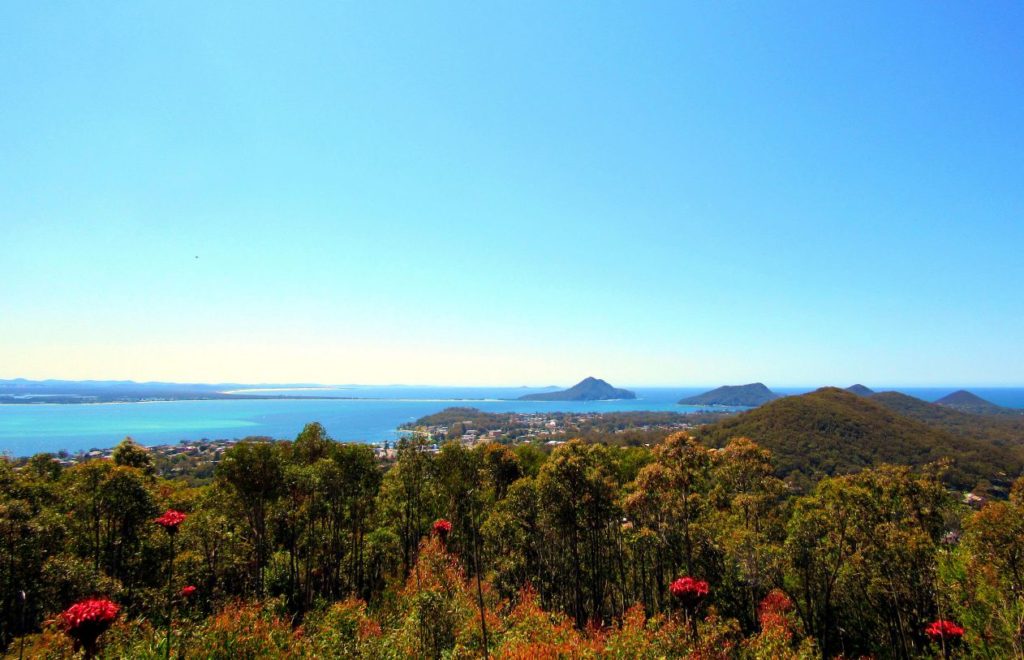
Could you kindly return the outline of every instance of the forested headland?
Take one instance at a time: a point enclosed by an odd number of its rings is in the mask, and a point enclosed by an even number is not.
[[[1024,483],[1002,466],[965,462],[955,431],[940,431],[850,393],[824,392],[782,399],[695,432],[667,432],[651,443],[570,440],[558,445],[444,442],[436,452],[416,437],[400,442],[394,460],[380,461],[369,446],[334,442],[319,424],[309,424],[294,441],[241,441],[223,454],[209,483],[160,476],[148,451],[128,441],[111,458],[65,467],[45,454],[21,464],[0,460],[0,641],[9,657],[431,657],[697,657],[746,658],[825,657],[1021,657],[1024,652]],[[896,445],[913,455],[864,450],[855,465],[816,460],[790,465],[800,453],[781,430],[787,423],[803,439],[802,423],[864,445],[895,429],[908,435]],[[918,451],[914,438],[926,430],[921,443],[941,443],[931,452]],[[986,446],[1010,453],[1019,448],[1001,439]]]

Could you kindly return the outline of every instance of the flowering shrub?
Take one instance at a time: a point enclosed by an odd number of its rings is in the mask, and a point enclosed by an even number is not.
[[[952,642],[959,641],[964,635],[965,629],[950,620],[939,619],[929,624],[925,629],[925,634],[934,642]]]
[[[571,619],[563,613],[543,610],[538,594],[530,587],[522,589],[515,607],[501,620],[501,625],[494,630],[495,643],[491,650],[494,657],[504,660],[513,660],[541,658],[584,657],[594,653],[586,653],[586,638],[573,624]]]
[[[299,635],[292,628],[290,621],[279,614],[279,603],[272,601],[262,602],[236,602],[229,604],[207,620],[196,632],[193,643],[195,647],[203,649],[203,658],[252,658],[287,657],[290,649],[297,646]]]
[[[619,624],[610,631],[600,652],[601,656],[615,658],[656,658],[685,657],[693,650],[690,637],[682,630],[683,623],[677,619],[660,615],[647,618],[641,604],[635,604],[625,612]]]
[[[792,601],[782,590],[774,589],[763,598],[758,607],[758,618],[761,628],[760,632],[747,638],[743,642],[744,656],[755,660],[766,660],[778,658],[802,659],[807,658],[817,658],[822,655],[816,651],[812,640],[802,636],[802,630]]]
[[[453,648],[462,623],[473,619],[475,608],[467,579],[459,560],[444,549],[443,535],[421,540],[416,566],[398,593],[398,604],[405,613],[401,628],[396,630],[389,643],[404,656],[438,657]]]
[[[166,512],[154,520],[155,523],[161,526],[171,534],[176,533],[179,526],[186,518],[186,514],[169,508]]]
[[[787,595],[779,589],[774,589],[761,602],[758,607],[758,618],[763,629],[768,628],[782,628],[788,631],[789,625],[787,615],[794,607],[793,603]]]
[[[80,648],[84,649],[86,657],[93,657],[97,652],[97,641],[99,636],[108,629],[117,617],[120,609],[117,604],[107,599],[101,598],[81,601],[71,606],[59,616],[59,622],[65,631],[74,641],[74,646],[76,651]]]
[[[452,527],[452,523],[445,519],[439,519],[433,523],[433,532],[442,538],[443,541],[451,531]]]
[[[305,617],[303,625],[296,633],[302,640],[302,651],[310,657],[342,657],[346,658],[363,657],[381,657],[384,652],[376,647],[382,635],[380,622],[368,615],[365,601],[350,597],[345,600],[311,612]]]
[[[189,585],[182,588],[179,594],[186,599],[192,597],[196,593],[197,589],[194,585]]]
[[[670,593],[675,598],[687,609],[696,608],[709,593],[709,586],[708,582],[688,576],[684,576],[672,582],[670,586]]]

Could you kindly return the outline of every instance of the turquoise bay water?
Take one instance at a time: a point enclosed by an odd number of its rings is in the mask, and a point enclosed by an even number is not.
[[[699,408],[675,404],[680,398],[701,392],[704,388],[635,388],[637,400],[585,402],[540,402],[507,400],[537,389],[497,388],[433,388],[397,386],[344,388],[325,391],[293,391],[286,394],[312,396],[368,397],[332,400],[318,399],[183,401],[111,404],[52,404],[0,405],[0,451],[19,457],[39,452],[74,451],[112,446],[128,435],[147,445],[173,443],[185,439],[227,439],[258,435],[292,439],[308,421],[321,421],[335,440],[373,442],[395,439],[397,426],[451,406],[469,406],[491,412],[577,412],[664,411],[691,412]],[[1000,405],[1024,408],[1024,389],[978,389],[972,391]],[[930,401],[949,393],[952,389],[900,389],[907,393]],[[776,388],[780,393],[795,394],[808,389]]]
[[[469,406],[492,412],[603,412],[637,410],[657,410],[692,411],[698,408],[675,404],[680,390],[646,392],[638,400],[587,402],[532,402],[499,399],[535,390],[507,390],[458,388],[401,388],[324,391],[288,391],[281,394],[304,396],[372,396],[378,398],[184,401],[100,404],[30,404],[0,405],[0,450],[19,457],[39,452],[111,447],[127,434],[146,445],[173,443],[185,439],[226,439],[257,435],[292,439],[306,423],[319,420],[336,440],[374,442],[395,439],[397,426],[452,406]]]

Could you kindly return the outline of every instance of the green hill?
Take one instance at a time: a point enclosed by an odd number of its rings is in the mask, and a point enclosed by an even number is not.
[[[684,405],[710,405],[755,407],[780,397],[761,383],[752,383],[747,385],[731,386],[723,386],[698,395],[682,399],[678,403]]]
[[[876,392],[867,387],[861,384],[855,384],[845,389],[846,391],[862,396],[870,396]]]
[[[997,405],[965,390],[958,390],[934,402],[937,405],[954,409],[963,412],[981,415],[1002,414],[1013,414],[1017,411]]]
[[[848,473],[870,466],[886,463],[920,466],[947,457],[953,461],[946,480],[956,487],[970,489],[984,478],[1004,488],[1021,472],[1024,463],[1020,448],[1003,446],[990,441],[957,434],[896,412],[878,401],[835,388],[824,388],[811,393],[783,398],[698,430],[698,436],[711,446],[724,446],[732,437],[748,437],[772,451],[778,473],[800,485],[806,485],[826,475]]]
[[[626,399],[636,399],[635,393],[628,390],[615,388],[602,379],[588,377],[568,389],[554,392],[530,394],[519,397],[519,400],[548,401],[580,401]]]
[[[870,398],[899,414],[918,420],[962,438],[983,440],[1005,446],[1024,447],[1024,415],[977,415],[934,403],[930,403],[898,392],[881,392]]]

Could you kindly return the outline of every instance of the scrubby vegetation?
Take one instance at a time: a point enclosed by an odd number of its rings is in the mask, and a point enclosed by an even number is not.
[[[129,446],[105,459],[65,468],[43,455],[18,468],[0,461],[0,640],[10,657],[285,657],[679,657],[724,658],[1022,656],[1024,609],[1024,484],[1019,483],[1007,497],[972,509],[944,484],[942,462],[913,467],[881,465],[824,478],[800,492],[777,476],[768,449],[734,436],[715,450],[680,431],[652,448],[571,441],[545,453],[532,446],[446,444],[436,453],[414,440],[401,443],[396,461],[382,465],[367,446],[335,443],[314,423],[293,442],[242,442],[225,453],[209,486],[158,477],[142,447]]]

